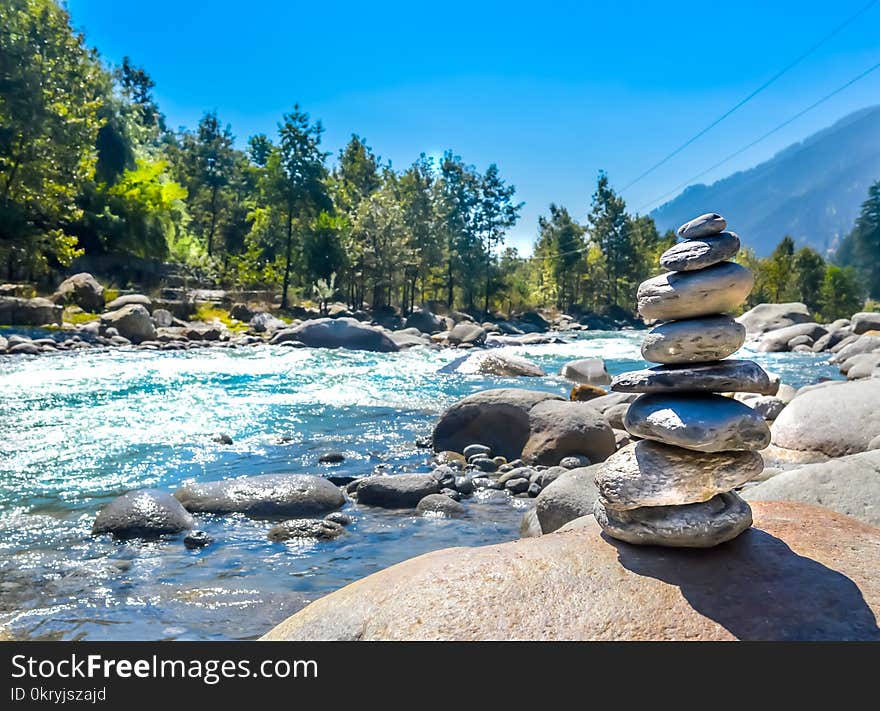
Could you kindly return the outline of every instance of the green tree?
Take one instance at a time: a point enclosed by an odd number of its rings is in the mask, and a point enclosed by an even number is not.
[[[484,311],[488,313],[491,288],[493,259],[497,249],[503,242],[506,230],[515,225],[523,204],[514,202],[515,189],[514,185],[507,185],[500,176],[497,166],[493,162],[479,181],[479,194],[474,217],[475,229],[485,261],[484,292]]]
[[[869,188],[868,198],[862,205],[860,214],[853,229],[841,245],[836,256],[840,264],[853,267],[861,277],[867,289],[869,296],[876,299],[880,298],[880,180]]]
[[[803,247],[794,254],[792,273],[792,280],[793,298],[805,304],[811,312],[819,312],[821,307],[822,287],[826,272],[826,262],[816,251],[809,247]]]
[[[611,304],[620,305],[619,295],[633,282],[637,267],[632,221],[625,211],[625,202],[610,186],[608,178],[604,172],[600,172],[596,190],[593,195],[591,211],[588,218],[590,236],[603,253],[605,260],[605,276],[608,296]]]
[[[848,318],[860,309],[863,303],[862,291],[855,270],[850,267],[843,268],[832,265],[826,270],[821,291],[822,309],[822,316],[827,321],[832,321],[839,318]]]
[[[540,216],[538,223],[539,235],[535,252],[548,279],[552,281],[552,299],[560,309],[571,309],[578,299],[578,286],[584,270],[586,245],[584,237],[584,228],[573,219],[566,208],[551,203],[549,217]]]
[[[9,277],[18,269],[42,272],[53,262],[67,264],[78,254],[76,239],[66,227],[82,215],[76,200],[81,184],[93,175],[95,168],[95,144],[101,124],[101,69],[96,59],[86,48],[83,37],[73,32],[67,11],[51,0],[5,0],[0,5],[0,259],[5,260]]]
[[[770,300],[776,304],[785,300],[785,295],[790,291],[794,268],[794,255],[795,249],[794,240],[789,236],[785,236],[771,254],[765,266],[766,286]]]
[[[433,164],[423,153],[400,177],[397,183],[398,194],[402,209],[402,219],[405,227],[408,249],[413,258],[405,276],[408,287],[408,300],[404,299],[408,312],[413,310],[417,293],[420,301],[424,301],[434,273],[443,260],[443,245],[437,232],[432,228],[435,220],[432,197],[435,182]]]

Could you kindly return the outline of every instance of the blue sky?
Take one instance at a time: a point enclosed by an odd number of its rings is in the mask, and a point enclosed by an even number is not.
[[[205,110],[217,110],[242,145],[253,132],[272,133],[280,116],[296,102],[324,123],[326,149],[336,152],[356,131],[382,156],[401,169],[422,153],[435,154],[449,148],[480,169],[494,161],[527,205],[508,242],[526,250],[534,238],[538,218],[552,201],[566,206],[580,218],[586,214],[599,168],[607,171],[613,184],[620,189],[757,87],[869,2],[865,0],[709,3],[705,2],[457,2],[304,2],[275,0],[193,2],[160,0],[142,3],[101,0],[67,0],[74,24],[108,61],[118,63],[126,54],[149,72],[157,84],[155,94],[172,127],[194,126]],[[655,198],[744,145],[880,60],[880,6],[879,2],[825,45],[692,146],[623,194],[632,210],[648,211],[657,205]],[[879,70],[736,159],[701,179],[707,183],[758,163],[853,110],[880,102]]]

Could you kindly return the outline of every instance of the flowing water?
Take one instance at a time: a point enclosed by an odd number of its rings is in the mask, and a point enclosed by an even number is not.
[[[437,373],[462,351],[419,348],[393,354],[269,347],[242,349],[202,349],[182,352],[116,351],[75,352],[36,357],[0,357],[0,636],[41,639],[249,639],[258,636],[315,598],[404,559],[443,547],[482,545],[516,539],[522,513],[532,502],[493,493],[468,500],[466,518],[451,520],[417,517],[413,511],[389,511],[347,503],[355,522],[336,541],[272,543],[265,536],[272,523],[239,516],[197,516],[197,525],[217,541],[203,550],[187,551],[180,535],[156,541],[121,541],[89,535],[95,513],[126,490],[151,487],[172,491],[186,479],[213,480],[250,474],[293,472],[342,475],[429,470],[429,452],[416,447],[416,439],[429,434],[438,414],[454,401],[485,388],[511,386],[566,393],[571,385],[558,376],[516,379]],[[603,356],[612,374],[645,366],[638,353],[643,332],[588,332],[566,337],[568,343],[502,349],[528,358],[555,374],[568,359]],[[839,374],[823,357],[806,354],[754,354],[744,351],[795,387]],[[318,465],[320,453],[342,451],[347,458],[342,465]],[[234,443],[226,446],[211,440],[214,433],[228,432]]]

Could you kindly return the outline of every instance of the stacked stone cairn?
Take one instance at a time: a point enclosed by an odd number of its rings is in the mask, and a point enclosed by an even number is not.
[[[631,543],[681,547],[710,547],[735,538],[753,523],[749,505],[733,491],[763,471],[763,460],[758,452],[770,443],[770,430],[759,413],[724,393],[749,392],[771,395],[779,385],[755,362],[728,358],[745,343],[746,329],[727,314],[744,302],[755,281],[750,270],[729,260],[737,254],[741,241],[720,215],[711,212],[681,225],[676,234],[683,240],[665,252],[659,262],[668,272],[643,282],[638,289],[638,310],[644,319],[662,322],[650,331],[641,346],[644,359],[662,365],[620,375],[612,380],[611,390],[640,394],[627,411],[624,427],[638,440],[613,454],[595,476],[599,494],[594,507],[595,518],[608,536]]]

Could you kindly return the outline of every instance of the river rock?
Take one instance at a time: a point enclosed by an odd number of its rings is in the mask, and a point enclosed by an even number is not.
[[[670,272],[641,282],[637,293],[639,313],[646,319],[669,320],[711,315],[735,309],[746,299],[754,283],[754,277],[750,270],[733,262],[724,262],[693,272]]]
[[[848,328],[841,328],[827,333],[815,341],[811,347],[812,352],[821,352],[828,351],[839,343],[845,338],[852,335]]]
[[[521,521],[519,532],[521,538],[536,537],[544,535],[538,520],[536,510],[533,508],[525,512]]]
[[[118,310],[126,306],[135,305],[142,305],[145,309],[150,310],[152,306],[152,301],[148,296],[141,294],[129,294],[120,296],[106,304],[105,308],[108,312]]]
[[[842,363],[855,355],[873,352],[880,351],[880,335],[873,335],[867,333],[856,337],[855,340],[838,350],[830,360],[831,363]]]
[[[822,383],[820,387],[799,390],[797,395],[786,407],[772,425],[772,441],[775,446],[792,450],[819,452],[830,457],[838,457],[865,451],[873,438],[880,434],[880,379],[872,378],[859,381]]]
[[[34,298],[30,299],[8,296],[0,296],[0,324],[5,325],[40,326],[48,324],[61,326],[63,308],[44,298]]]
[[[752,524],[752,514],[748,504],[733,492],[719,494],[705,502],[673,506],[646,507],[622,511],[605,507],[601,499],[597,498],[593,511],[597,521],[605,533],[617,539],[636,545],[661,545],[671,547],[710,548],[730,540],[738,536]]]
[[[841,372],[846,374],[848,380],[854,380],[871,377],[878,366],[880,366],[880,351],[876,352],[860,354],[854,356],[841,365]]]
[[[672,271],[688,271],[702,269],[730,259],[736,255],[740,248],[740,240],[734,232],[721,232],[717,234],[687,240],[668,249],[660,256],[660,263],[663,268]]]
[[[620,450],[609,458],[596,474],[596,485],[603,504],[607,509],[626,510],[642,507],[668,506],[704,502],[717,495],[741,486],[761,473],[764,463],[759,453],[730,451],[713,453],[700,453],[643,439]]]
[[[257,518],[313,516],[321,515],[341,507],[345,500],[341,491],[328,480],[317,476],[301,474],[267,474],[204,482],[195,482],[184,484],[173,494],[189,512],[221,514],[240,513]]]
[[[115,328],[119,335],[133,343],[138,344],[144,341],[153,341],[156,337],[156,330],[149,313],[143,305],[137,304],[130,304],[119,309],[105,313],[101,315],[101,325],[103,329]]]
[[[417,328],[420,332],[431,334],[445,330],[447,323],[428,310],[415,310],[406,318],[405,325],[408,328]]]
[[[450,344],[457,345],[481,345],[486,341],[487,333],[481,326],[471,323],[458,323],[449,333],[447,340]]]
[[[292,519],[278,524],[272,527],[267,534],[269,540],[280,542],[295,539],[307,539],[330,540],[344,533],[344,527],[338,523],[325,519]]]
[[[691,240],[722,232],[727,226],[726,220],[720,215],[716,213],[706,213],[687,222],[681,225],[676,232],[678,237],[687,240]]]
[[[442,487],[440,482],[431,474],[396,474],[367,477],[363,479],[356,490],[357,498],[360,504],[376,506],[386,508],[415,508],[422,499],[431,494],[438,494]]]
[[[749,407],[733,399],[714,394],[672,395],[647,394],[641,396],[630,406],[625,421],[627,432],[636,436],[703,452],[716,452],[728,450],[761,450],[770,443],[770,431],[763,418]]]
[[[396,352],[400,350],[399,346],[382,330],[362,323],[353,318],[340,317],[335,319],[323,318],[308,320],[294,327],[276,332],[269,343],[277,344],[285,340],[297,340],[310,347],[323,348],[338,348],[378,352]]]
[[[451,548],[416,557],[357,581],[312,603],[267,633],[264,640],[331,640],[641,640],[880,640],[880,586],[876,583],[880,561],[880,530],[847,517],[808,505],[779,502],[753,502],[755,526],[728,544],[711,550],[655,549],[628,545],[602,537],[593,516],[582,517],[558,533],[476,548]]]
[[[608,392],[600,386],[583,383],[578,383],[573,386],[569,394],[569,400],[577,402],[587,402],[605,396]]]
[[[451,373],[492,375],[500,377],[541,377],[546,375],[545,371],[535,364],[521,357],[497,352],[483,351],[473,353],[455,360],[442,368],[440,372]]]
[[[423,515],[436,515],[446,517],[456,517],[464,515],[467,512],[464,506],[449,496],[439,493],[435,494],[430,494],[421,499],[416,506],[417,510]]]
[[[775,420],[786,406],[786,401],[776,396],[770,395],[765,395],[749,399],[743,402],[759,414],[766,420]]]
[[[827,333],[826,329],[818,323],[812,322],[805,322],[770,331],[764,333],[758,345],[758,350],[762,352],[782,352],[790,350],[789,343],[798,336],[807,335],[814,341]]]
[[[700,318],[678,320],[662,324],[654,328],[646,335],[641,348],[642,356],[646,360],[663,364],[679,364],[720,360],[732,354],[742,346],[746,337],[746,328],[730,317],[722,315]]]
[[[585,358],[566,363],[561,370],[561,375],[569,380],[582,384],[595,385],[608,385],[611,381],[611,377],[607,370],[605,362],[602,358]]]
[[[164,491],[149,489],[129,492],[113,500],[98,513],[92,529],[93,534],[110,533],[119,538],[154,537],[166,534],[176,534],[194,527],[194,519],[175,497]]]
[[[880,451],[874,450],[847,456],[820,463],[806,465],[785,471],[762,483],[747,490],[742,496],[748,500],[767,500],[800,502],[824,507],[875,526],[880,526]]]
[[[445,450],[462,451],[466,446],[476,443],[486,445],[495,453],[512,460],[520,456],[530,434],[528,413],[534,405],[546,400],[563,401],[560,397],[551,393],[521,389],[503,388],[484,391],[467,397],[447,409],[440,418],[433,432],[434,451],[440,452]]]
[[[851,320],[852,332],[855,334],[862,334],[868,331],[880,331],[880,312],[860,312],[853,315]]]
[[[267,312],[258,312],[249,320],[249,326],[251,330],[257,333],[273,333],[286,328],[288,324],[278,318]],[[297,340],[296,337],[290,340]]]
[[[759,304],[735,319],[744,326],[750,336],[756,337],[768,332],[796,324],[810,322],[812,318],[808,308],[805,304],[798,302],[779,303],[765,303]]]
[[[84,272],[70,276],[62,282],[51,298],[55,304],[74,304],[86,312],[98,313],[104,310],[105,299],[104,294],[104,288],[90,273]]]
[[[520,456],[527,462],[556,466],[565,456],[584,455],[594,462],[604,461],[616,449],[612,429],[601,414],[587,403],[547,400],[534,405],[528,413],[530,434]]]
[[[157,328],[165,328],[172,327],[174,323],[174,317],[172,313],[165,309],[155,309],[152,313],[153,320]]]
[[[41,347],[30,341],[21,342],[7,347],[6,352],[11,355],[37,355],[42,352]]]
[[[669,393],[685,391],[746,392],[765,394],[773,391],[777,388],[772,384],[768,375],[758,364],[748,360],[723,360],[719,362],[700,364],[668,366],[659,366],[648,369],[626,372],[617,376],[613,379],[611,387],[612,391],[647,393]]]
[[[535,501],[535,511],[541,530],[546,534],[557,530],[570,521],[583,516],[592,514],[594,503],[598,495],[595,478],[602,465],[598,464],[586,467],[569,470],[562,473],[553,481],[545,485]]]

